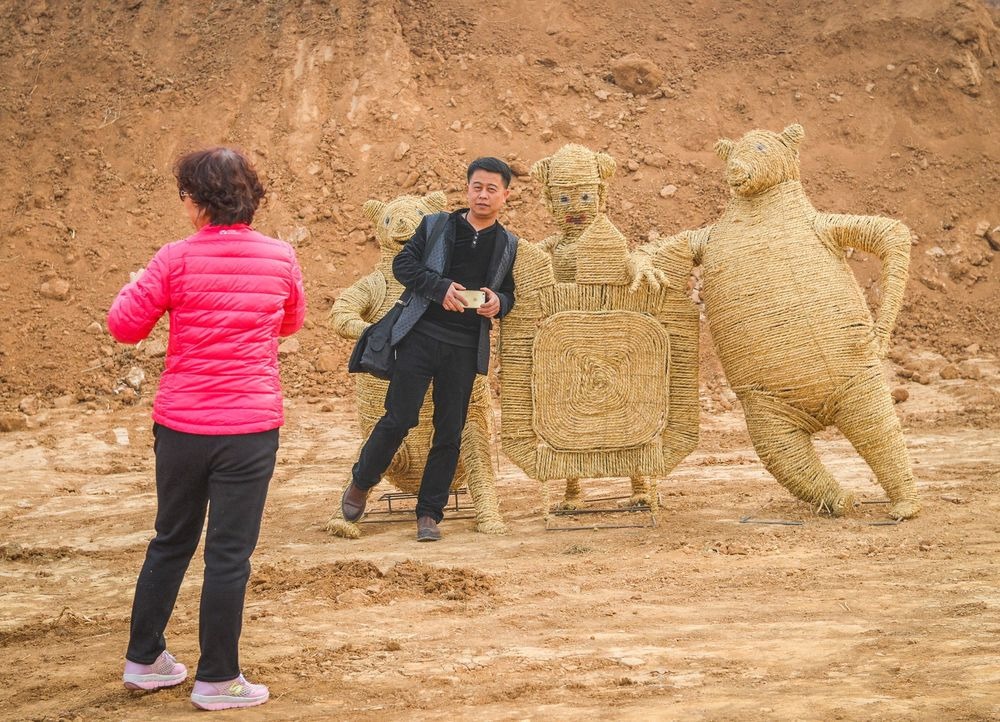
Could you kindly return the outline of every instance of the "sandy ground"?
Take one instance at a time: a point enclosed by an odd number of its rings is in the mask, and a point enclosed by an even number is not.
[[[988,720],[1000,718],[1000,638],[998,576],[1000,454],[995,431],[939,423],[941,411],[969,396],[970,381],[913,386],[902,411],[926,509],[918,519],[885,525],[883,498],[867,468],[840,436],[826,432],[818,442],[824,459],[864,502],[853,517],[837,520],[817,516],[790,497],[766,474],[749,445],[739,410],[703,415],[701,446],[659,488],[663,505],[654,527],[546,532],[542,490],[500,455],[499,489],[512,534],[498,538],[475,533],[470,518],[446,519],[440,544],[416,544],[412,522],[366,524],[360,541],[330,538],[323,530],[359,441],[351,401],[291,403],[247,600],[242,659],[247,676],[271,685],[272,702],[240,716],[245,719],[683,719],[687,720],[846,719]],[[132,588],[155,513],[148,407],[56,411],[45,428],[0,435],[0,718],[58,720],[195,718],[189,684],[151,694],[127,692],[120,681]],[[191,667],[196,663],[200,552],[184,585],[168,633],[170,649]],[[554,525],[649,524],[647,514],[549,519]],[[591,497],[625,493],[627,480],[597,482],[586,490]],[[979,393],[999,385],[995,374],[978,383]]]

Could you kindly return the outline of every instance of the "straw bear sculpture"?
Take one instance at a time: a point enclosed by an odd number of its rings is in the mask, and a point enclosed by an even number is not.
[[[631,477],[632,491],[625,505],[655,507],[655,492],[644,477],[667,474],[697,443],[697,309],[683,293],[660,285],[666,274],[648,263],[632,266],[625,239],[604,213],[608,179],[616,169],[612,157],[570,144],[532,167],[532,175],[542,183],[545,202],[561,231],[540,244],[521,243],[513,272],[519,300],[500,328],[502,435],[504,452],[532,478],[543,481],[567,479],[561,509],[578,509],[582,504],[580,478]]]
[[[368,200],[362,210],[375,225],[381,255],[377,268],[345,290],[335,302],[331,312],[332,326],[339,336],[355,340],[368,325],[382,317],[393,305],[404,289],[392,274],[392,260],[414,232],[423,216],[443,209],[447,200],[443,192],[435,192],[422,197],[405,195],[388,202]],[[505,534],[507,529],[500,514],[491,459],[492,416],[488,383],[485,376],[476,377],[462,439],[459,463],[452,491],[467,485],[475,508],[478,532]],[[410,431],[384,477],[403,492],[417,493],[433,435],[431,390],[429,389],[422,408],[418,425]],[[365,374],[358,374],[356,387],[359,421],[362,433],[367,436],[383,413],[388,382]],[[343,519],[338,506],[335,516],[327,523],[327,530],[337,536],[356,538],[361,535],[358,526]]]
[[[796,123],[778,133],[754,129],[737,141],[719,140],[714,150],[725,163],[725,178],[731,190],[731,200],[715,224],[665,238],[636,251],[638,265],[663,269],[670,277],[680,277],[694,264],[701,264],[705,308],[716,349],[729,383],[740,400],[754,447],[768,471],[793,495],[832,515],[843,515],[854,507],[854,494],[844,491],[819,460],[810,436],[831,425],[839,429],[869,465],[891,501],[890,516],[897,519],[915,517],[920,508],[904,438],[881,367],[902,300],[907,277],[911,237],[903,223],[883,217],[820,213],[811,205],[800,183],[799,150],[805,131]],[[881,306],[874,321],[845,257],[848,247],[875,255],[881,262]]]

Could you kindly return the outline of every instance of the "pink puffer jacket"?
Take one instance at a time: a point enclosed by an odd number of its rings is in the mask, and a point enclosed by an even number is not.
[[[278,337],[290,335],[302,326],[305,313],[305,298],[300,269],[293,249],[287,243],[264,236],[245,225],[206,226],[186,239],[161,247],[139,278],[123,287],[108,313],[108,330],[118,341],[135,344],[146,338],[164,312],[170,312],[169,341],[165,365],[154,404],[153,419],[166,427],[181,432],[211,435],[254,433],[280,427],[284,421],[277,355]]]

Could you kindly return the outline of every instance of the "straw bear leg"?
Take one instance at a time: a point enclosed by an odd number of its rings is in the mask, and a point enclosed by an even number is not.
[[[324,529],[333,536],[348,539],[356,539],[360,538],[361,534],[360,528],[357,524],[349,522],[342,518],[335,516],[328,521]]]
[[[812,443],[811,434],[823,427],[814,419],[763,392],[749,391],[739,395],[745,411],[748,431],[756,451],[765,467],[781,485],[798,498],[811,504],[819,511],[841,517],[854,507],[854,495],[844,491],[822,464]]]
[[[509,530],[501,515],[499,500],[496,490],[496,479],[491,463],[491,434],[489,398],[489,391],[484,377],[479,377],[475,386],[467,417],[467,422],[463,432],[460,454],[462,465],[467,473],[467,485],[476,515],[476,530],[481,533],[492,534],[506,534]]]
[[[509,530],[502,518],[493,475],[478,473],[473,469],[468,481],[468,489],[474,505],[476,516],[476,530],[481,533],[492,534],[506,534]]]
[[[899,520],[917,516],[920,509],[910,462],[901,427],[889,390],[878,366],[864,371],[839,390],[832,406],[832,423],[837,426],[871,468],[892,504],[888,515]]]
[[[339,501],[344,490],[342,488],[337,490],[334,498],[338,500],[334,514],[326,524],[324,529],[333,536],[342,538],[353,539],[360,538],[361,534],[360,527],[355,523],[346,521],[343,517]]]
[[[582,492],[579,478],[568,478],[566,481],[566,488],[564,498],[556,505],[555,509],[560,510],[567,510],[569,511],[581,509],[584,507],[582,496]]]
[[[651,499],[649,487],[645,478],[641,476],[634,476],[630,478],[631,486],[631,496],[620,504],[621,508],[650,507],[651,503]]]

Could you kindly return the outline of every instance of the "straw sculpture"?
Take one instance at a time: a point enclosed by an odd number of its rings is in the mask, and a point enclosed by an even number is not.
[[[729,382],[741,402],[755,450],[770,473],[793,495],[834,516],[853,509],[854,495],[843,490],[819,460],[810,436],[831,425],[839,429],[874,471],[891,504],[889,515],[898,520],[915,516],[920,509],[905,441],[881,367],[902,300],[908,269],[911,235],[903,223],[883,217],[827,214],[813,209],[800,184],[798,149],[805,133],[797,123],[777,133],[754,129],[738,141],[720,140],[714,149],[726,164],[725,176],[732,196],[721,217],[712,225],[672,236],[639,249],[640,265],[658,267],[669,275],[690,262],[703,265],[703,298],[715,346]],[[874,321],[845,257],[849,247],[873,254],[882,261],[880,310]]]
[[[675,288],[644,287],[633,293],[629,287],[636,279],[624,237],[604,213],[607,183],[616,166],[611,156],[568,144],[553,156],[535,164],[531,174],[542,183],[545,202],[561,231],[537,245],[522,242],[513,271],[519,300],[500,329],[502,432],[504,452],[531,477],[543,481],[566,478],[566,492],[558,507],[573,510],[582,504],[581,478],[631,477],[633,493],[625,504],[655,507],[655,489],[643,477],[666,474],[695,447],[697,439],[697,363],[698,311],[689,299]],[[646,262],[637,270],[651,281],[664,274]]]
[[[416,229],[424,215],[442,210],[446,202],[445,193],[435,192],[422,197],[404,195],[388,202],[368,200],[362,210],[375,225],[381,255],[377,268],[344,291],[335,302],[331,312],[332,325],[337,335],[355,340],[368,325],[382,317],[405,290],[392,274],[392,260]],[[485,376],[476,376],[462,440],[459,462],[452,491],[467,485],[475,508],[478,531],[493,534],[507,533],[500,513],[491,458],[492,418],[489,386]],[[417,493],[433,435],[431,389],[428,389],[418,425],[410,431],[384,477],[402,492]],[[356,389],[359,424],[366,438],[384,411],[384,403],[388,382],[365,374],[357,374]],[[360,532],[358,525],[342,519],[339,506],[325,528],[336,537],[359,538]]]

